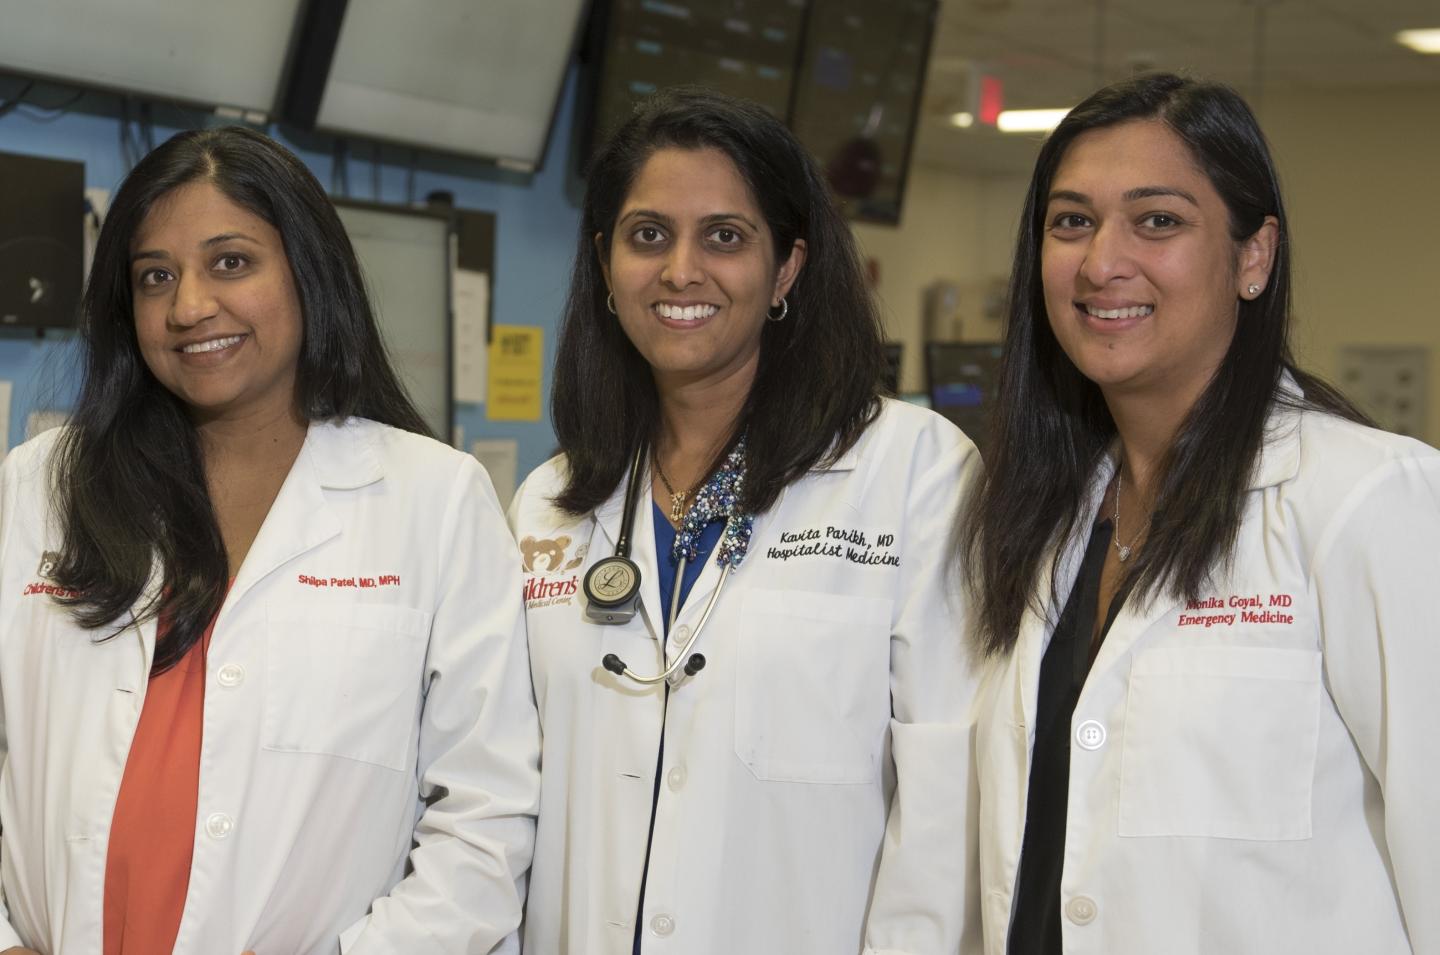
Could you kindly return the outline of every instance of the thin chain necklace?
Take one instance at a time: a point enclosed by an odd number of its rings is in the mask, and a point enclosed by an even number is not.
[[[1128,545],[1121,543],[1119,534],[1120,516],[1120,500],[1123,483],[1123,471],[1117,467],[1116,476],[1116,489],[1112,529],[1112,539],[1117,551],[1119,561],[1123,563],[1129,559],[1135,547],[1150,525],[1149,518],[1132,539]]]
[[[666,476],[657,453],[653,457],[656,470],[665,489],[670,498],[671,506],[669,517],[671,522],[677,524],[683,519],[686,510],[685,503],[693,494],[696,488],[692,487],[677,491]]]

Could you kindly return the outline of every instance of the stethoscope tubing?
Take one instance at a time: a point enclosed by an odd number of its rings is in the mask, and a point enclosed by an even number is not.
[[[689,661],[692,648],[698,640],[732,569],[727,563],[700,617],[683,646],[664,670],[652,677],[646,677],[636,673],[627,666],[623,670],[623,675],[642,685],[654,685],[671,678],[674,673]],[[667,633],[673,632],[678,618],[679,606],[684,574],[688,561],[683,556],[677,565],[668,618]]]
[[[661,662],[666,664],[661,672],[653,676],[644,676],[631,669],[614,653],[606,654],[602,661],[602,668],[618,676],[623,676],[641,685],[648,686],[667,681],[678,683],[676,672],[683,668],[685,676],[693,676],[706,666],[704,655],[691,653],[715,606],[733,567],[731,563],[724,561],[720,577],[703,611],[680,651],[672,659],[666,655],[664,637],[661,642]],[[632,461],[626,489],[621,527],[614,555],[628,562],[639,494],[639,475],[643,467],[647,447],[643,443],[638,446]],[[675,630],[688,559],[683,556],[678,560],[669,609],[666,636]],[[633,611],[623,619],[631,619]],[[606,619],[598,622],[608,623],[613,621]]]

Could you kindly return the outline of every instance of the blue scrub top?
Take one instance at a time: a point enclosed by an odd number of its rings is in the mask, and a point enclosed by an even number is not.
[[[669,557],[676,535],[676,529],[671,525],[662,509],[652,499],[659,587],[662,611],[661,617],[667,638],[670,615],[670,602],[674,587],[676,565],[671,563]],[[681,607],[685,604],[691,589],[701,573],[705,564],[710,558],[724,531],[725,521],[717,519],[703,529],[699,541],[698,554],[695,560],[687,562],[681,586]]]

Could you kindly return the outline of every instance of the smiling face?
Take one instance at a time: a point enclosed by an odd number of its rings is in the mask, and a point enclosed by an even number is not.
[[[1266,284],[1278,227],[1272,216],[1255,236],[1238,243],[1231,238],[1228,209],[1177,134],[1158,121],[1135,121],[1080,133],[1066,151],[1056,171],[1048,199],[1041,251],[1041,269],[1048,320],[1062,348],[1083,374],[1098,385],[1108,398],[1142,393],[1187,410],[1204,390],[1223,358],[1234,334],[1239,297],[1254,298],[1248,286]]]
[[[650,365],[660,388],[697,382],[724,382],[747,391],[754,378],[767,311],[789,291],[804,261],[804,243],[798,239],[785,261],[777,264],[772,234],[758,205],[733,162],[721,150],[665,148],[653,153],[642,167],[619,211],[607,253],[603,236],[595,237],[602,268],[614,298],[614,309],[627,336]]]
[[[187,406],[198,422],[257,416],[274,418],[295,413],[296,374],[303,335],[301,307],[280,234],[264,220],[233,202],[209,181],[181,185],[152,206],[132,241],[131,287],[136,334],[143,359],[155,377]]]

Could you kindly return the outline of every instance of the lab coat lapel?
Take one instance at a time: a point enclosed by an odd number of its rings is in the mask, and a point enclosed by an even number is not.
[[[1138,606],[1136,598],[1128,598],[1116,616],[1100,647],[1091,669],[1093,673],[1099,673],[1127,658],[1137,640],[1154,624],[1167,614],[1177,609],[1179,604],[1167,594],[1153,596],[1148,602]],[[1081,693],[1080,702],[1084,701],[1086,693],[1100,681],[1087,680]]]
[[[284,563],[342,533],[341,520],[324,495],[324,489],[354,489],[374,482],[384,476],[380,456],[372,444],[378,433],[357,421],[338,424],[312,423],[302,447],[236,577],[225,607],[241,599],[248,589]]]
[[[1027,739],[1033,737],[1037,708],[1038,683],[1043,655],[1049,640],[1051,625],[1047,618],[1030,608],[1023,615],[1017,640],[1013,665],[1018,669],[1019,676],[1018,713],[1014,714],[1015,722],[1026,729]],[[1042,593],[1049,593],[1051,577],[1048,566],[1041,575]]]
[[[1023,617],[1016,648],[1017,664],[1020,668],[1020,720],[1029,735],[1033,736],[1037,707],[1038,682],[1044,654],[1079,570],[1095,522],[1098,518],[1106,488],[1114,474],[1115,458],[1109,454],[1100,460],[1070,539],[1065,543],[1058,570],[1062,587],[1052,595],[1054,580],[1050,555],[1046,556],[1037,578],[1039,582],[1037,592],[1045,609],[1044,616],[1028,608]]]
[[[138,643],[143,665],[137,672],[141,675],[140,685],[123,687],[133,692],[139,692],[143,698],[145,680],[144,675],[148,675],[153,665],[158,637],[158,615],[152,615],[144,621],[139,619],[139,612],[145,608],[154,606],[163,586],[163,569],[158,562],[152,567],[151,577],[140,598],[131,610],[128,624],[122,629],[133,630]],[[122,631],[116,639],[126,639]]]
[[[1281,484],[1298,476],[1301,456],[1300,415],[1289,408],[1273,408],[1266,422],[1266,437],[1250,482],[1250,489],[1254,490]]]
[[[1079,567],[1095,514],[1092,509],[1083,514],[1078,531],[1067,544],[1060,562],[1060,580],[1066,583],[1052,600],[1054,578],[1050,556],[1046,556],[1037,576],[1038,586],[1036,593],[1040,595],[1045,610],[1043,614],[1032,607],[1026,609],[1021,621],[1015,652],[1015,664],[1020,675],[1017,722],[1026,728],[1028,735],[1033,736],[1037,708],[1038,683],[1044,654]]]
[[[1252,494],[1261,489],[1291,480],[1298,474],[1300,457],[1299,415],[1289,408],[1272,407],[1266,425],[1267,438],[1253,469],[1249,487]],[[1125,658],[1142,635],[1168,614],[1178,612],[1183,602],[1168,594],[1154,596],[1146,605],[1138,605],[1136,600],[1128,599],[1117,615],[1098,653],[1092,669],[1100,671]],[[1282,382],[1282,390],[1287,389],[1299,396],[1292,380],[1287,376]]]

